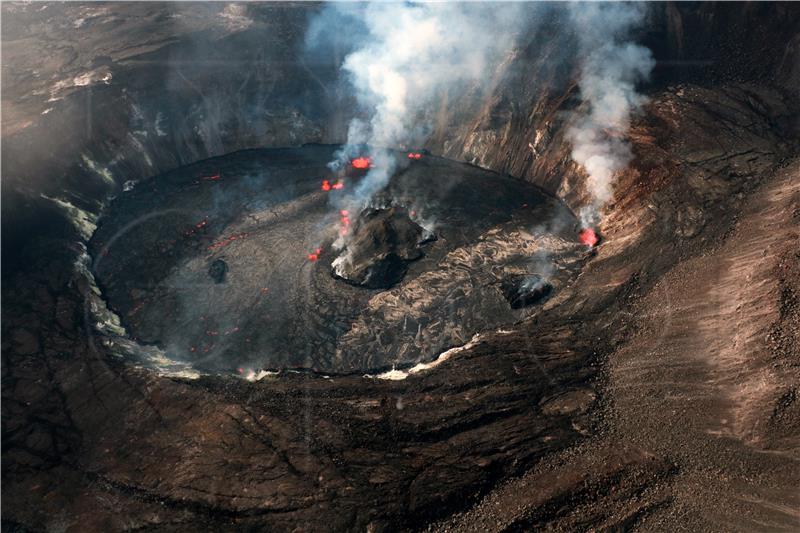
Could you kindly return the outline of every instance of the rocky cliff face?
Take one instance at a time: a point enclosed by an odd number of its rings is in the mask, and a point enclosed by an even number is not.
[[[287,373],[251,381],[226,377],[166,378],[109,356],[112,348],[96,341],[89,318],[102,310],[83,253],[108,197],[125,186],[187,163],[243,148],[341,140],[351,108],[333,66],[295,61],[311,5],[212,5],[185,9],[159,4],[3,4],[3,527],[12,530],[198,530],[282,529],[379,531],[409,528],[459,531],[600,528],[739,530],[791,528],[796,524],[798,421],[798,192],[798,9],[790,4],[662,4],[640,36],[659,60],[647,105],[630,133],[635,159],[621,178],[602,227],[605,240],[574,283],[551,297],[532,320],[480,335],[421,370],[368,379]],[[549,35],[510,54],[488,92],[444,95],[429,147],[434,152],[532,180],[576,207],[584,200],[584,174],[571,162],[563,128],[577,102],[572,63],[562,60],[571,37],[552,23]]]
[[[146,179],[181,165],[244,148],[297,145],[308,142],[342,142],[354,106],[336,68],[342,55],[334,51],[322,58],[304,53],[305,26],[316,10],[313,5],[210,5],[196,10],[161,4],[117,6],[75,5],[70,6],[9,4],[4,29],[5,55],[17,59],[5,66],[3,135],[7,188],[6,212],[21,216],[20,201],[37,201],[38,192],[59,197],[80,208],[96,212],[103,198],[120,190],[126,181]],[[554,14],[534,39],[515,50],[492,72],[493,82],[481,92],[466,89],[443,95],[435,111],[430,147],[437,154],[528,179],[567,200],[574,207],[583,201],[580,170],[569,159],[569,147],[563,136],[569,110],[578,105],[575,81],[574,35]],[[789,91],[798,84],[796,13],[791,5],[765,6],[663,4],[652,9],[649,23],[638,38],[651,45],[658,59],[653,90],[674,91],[673,80],[700,85],[765,81],[778,90]],[[739,37],[743,34],[764,37],[754,46]]]
[[[580,100],[576,83],[578,59],[575,55],[575,38],[567,24],[552,14],[553,20],[546,21],[536,39],[513,53],[495,72],[496,80],[488,94],[443,98],[437,116],[437,126],[431,140],[432,148],[449,158],[466,160],[481,166],[523,177],[558,195],[575,209],[586,200],[582,182],[586,177],[570,157],[570,144],[565,138],[566,128]],[[647,123],[661,99],[678,99],[685,94],[683,87],[693,87],[697,90],[742,84],[757,80],[758,85],[769,85],[771,90],[793,101],[800,75],[797,62],[798,39],[796,10],[788,5],[773,10],[755,5],[694,4],[664,3],[650,10],[648,24],[637,38],[652,49],[657,59],[653,82],[648,93],[652,104],[639,119],[640,124]],[[750,46],[744,35],[759,35],[762,45]],[[714,90],[703,93],[711,105],[716,105]],[[797,125],[788,123],[785,112],[782,127],[796,131]]]

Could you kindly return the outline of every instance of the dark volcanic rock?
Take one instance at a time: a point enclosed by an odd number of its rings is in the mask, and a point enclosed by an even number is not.
[[[392,287],[402,279],[408,269],[408,263],[422,257],[422,252],[419,247],[423,239],[423,228],[410,219],[407,211],[401,208],[394,207],[387,209],[368,209],[362,212],[356,224],[352,238],[344,251],[332,264],[332,272],[334,276],[355,285],[376,289],[386,289]]]
[[[224,282],[228,269],[228,265],[224,260],[220,259],[216,259],[209,265],[208,273],[211,278],[215,283],[219,284]]]
[[[536,274],[527,276],[513,276],[504,280],[501,284],[501,289],[505,297],[513,309],[517,309],[542,302],[552,291],[552,285],[548,282]]]

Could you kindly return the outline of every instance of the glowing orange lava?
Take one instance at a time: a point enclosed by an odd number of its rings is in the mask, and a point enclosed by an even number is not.
[[[599,239],[596,233],[593,229],[589,228],[585,228],[580,231],[579,236],[580,242],[590,247],[594,247],[597,243]]]
[[[340,213],[340,223],[339,234],[343,236],[347,234],[349,230],[350,223],[349,212],[348,210],[340,210],[339,215]]]
[[[371,167],[372,162],[369,157],[359,157],[351,160],[351,164],[354,168],[359,169],[367,169]]]
[[[323,180],[321,187],[322,190],[326,192],[332,190],[340,190],[344,188],[344,183],[340,181],[336,181],[333,185],[329,180]]]
[[[317,248],[313,253],[309,253],[307,257],[309,261],[313,262],[318,260],[322,250],[321,248]]]
[[[226,238],[213,243],[208,246],[208,250],[213,250],[221,248],[226,246],[232,242],[237,240],[241,240],[247,237],[248,233],[244,232],[239,234],[233,235]]]

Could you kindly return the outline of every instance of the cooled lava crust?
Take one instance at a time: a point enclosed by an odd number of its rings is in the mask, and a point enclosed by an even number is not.
[[[342,206],[362,175],[345,178],[343,190],[324,190],[322,183],[335,181],[327,167],[337,146],[312,145],[294,149],[248,150],[208,160],[162,175],[118,196],[89,244],[98,283],[130,334],[140,343],[158,345],[173,359],[190,361],[196,368],[209,371],[298,368],[335,373],[377,371],[433,360],[446,349],[464,344],[477,332],[528,317],[532,309],[512,309],[500,285],[537,272],[536,255],[545,253],[561,257],[553,283],[557,286],[572,277],[583,250],[574,237],[575,218],[563,204],[531,184],[472,166],[430,156],[403,164],[374,202],[392,205],[393,224],[377,223],[375,206],[349,214]],[[332,262],[356,254],[356,283],[332,276]],[[365,282],[371,252],[378,255],[372,272],[383,272],[384,282]],[[402,263],[386,266],[386,253],[402,256]],[[547,231],[556,220],[560,235]],[[422,231],[435,233],[436,239],[425,238]],[[343,212],[355,222],[343,224]],[[342,239],[342,231],[355,232]]]

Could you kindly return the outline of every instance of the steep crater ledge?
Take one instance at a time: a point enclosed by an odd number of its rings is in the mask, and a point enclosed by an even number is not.
[[[244,84],[244,70],[225,61],[211,62],[217,70],[194,69],[160,4],[119,4],[137,15],[107,26],[100,23],[119,16],[105,6],[55,5],[47,36],[5,45],[9,18],[4,16],[4,56],[12,50],[48,60],[34,80],[25,73],[3,72],[3,529],[386,530],[404,528],[442,531],[637,528],[645,530],[795,528],[799,401],[798,401],[798,128],[796,7],[663,5],[671,27],[663,41],[685,54],[674,59],[733,57],[682,83],[682,67],[650,90],[650,102],[635,123],[630,136],[636,158],[620,180],[603,226],[604,242],[571,285],[542,302],[543,313],[516,325],[464,339],[463,347],[445,351],[433,372],[411,371],[384,375],[399,380],[286,372],[251,382],[226,376],[167,377],[121,362],[119,342],[88,333],[99,305],[82,243],[90,236],[108,194],[141,194],[168,182],[141,180],[132,191],[122,193],[123,184],[247,147],[275,146],[342,137],[345,120],[329,90],[278,60],[287,51],[276,44],[274,63]],[[530,87],[548,87],[553,72],[528,63],[537,46],[517,56],[505,78],[473,107],[452,102],[442,108],[460,108],[449,123],[443,115],[431,149],[453,158],[525,177],[579,206],[585,176],[570,161],[560,111],[573,105],[574,88],[539,92]],[[218,44],[221,57],[247,39],[209,21],[242,21],[204,11],[193,18],[187,32]],[[265,8],[268,13],[250,30],[297,38],[305,21],[288,7]],[[81,18],[103,27],[100,39],[74,51],[61,45]],[[273,99],[271,71],[310,91],[297,99]],[[730,22],[740,47],[735,55],[717,42],[697,43]],[[37,86],[55,74],[66,81],[95,69],[89,85],[61,85],[63,94]],[[210,276],[209,262],[196,273],[218,288],[235,281],[235,264],[218,256],[227,266],[220,283]],[[173,62],[186,66],[164,92],[163,76],[148,69]],[[740,39],[758,24],[771,30],[764,39]],[[38,5],[3,4],[28,16]],[[691,31],[700,22],[714,25],[714,32]],[[195,167],[198,177],[211,177],[213,168]],[[323,103],[326,111],[297,102]],[[322,268],[323,278],[344,286]],[[410,263],[408,276],[426,257]]]

